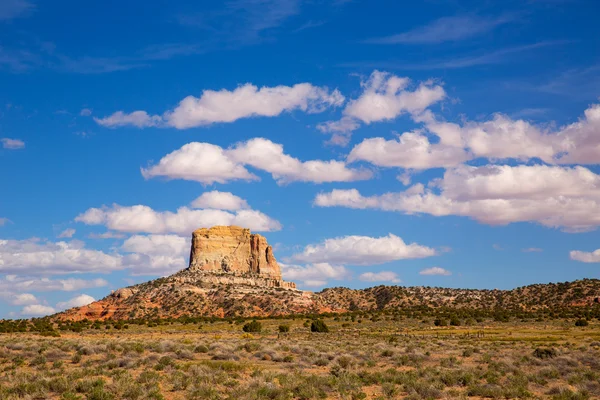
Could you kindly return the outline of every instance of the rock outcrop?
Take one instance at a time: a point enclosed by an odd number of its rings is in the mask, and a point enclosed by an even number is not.
[[[310,311],[313,305],[312,292],[303,292],[296,289],[295,283],[284,281],[271,247],[264,236],[251,233],[249,229],[233,226],[216,226],[208,229],[204,228],[193,231],[189,266],[173,275],[130,287],[119,289],[103,299],[86,306],[65,311],[57,316],[62,319],[102,319],[161,318],[185,315],[220,316],[256,316],[279,315]]]
[[[207,279],[216,280],[220,283],[225,283],[229,280],[235,284],[249,284],[255,286],[280,287],[294,289],[295,283],[283,281],[280,268],[273,254],[272,248],[264,237],[258,234],[252,234],[249,229],[233,226],[216,226],[208,229],[204,228],[193,231],[189,265],[188,269],[178,275],[192,277],[199,273],[210,273],[205,275]]]
[[[189,266],[173,275],[117,290],[108,296],[87,306],[71,309],[55,315],[54,318],[62,320],[83,320],[176,318],[182,316],[251,317],[280,316],[294,314],[313,314],[327,312],[343,312],[361,310],[388,310],[409,309],[413,307],[444,307],[493,310],[498,309],[523,310],[552,309],[580,306],[590,306],[600,303],[600,280],[586,279],[568,283],[533,285],[511,290],[488,290],[382,286],[359,290],[340,288],[326,289],[318,293],[297,290],[294,283],[283,281],[280,268],[266,239],[245,229],[233,226],[227,227],[220,226],[207,229],[200,229],[194,232]]]

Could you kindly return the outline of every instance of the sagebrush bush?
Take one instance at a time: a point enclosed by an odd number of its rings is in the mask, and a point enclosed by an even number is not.
[[[324,333],[330,332],[329,331],[328,327],[323,320],[319,319],[312,322],[310,326],[311,332]]]
[[[262,324],[256,320],[252,320],[254,321],[245,324],[242,328],[244,332],[251,333],[260,333],[262,330]]]

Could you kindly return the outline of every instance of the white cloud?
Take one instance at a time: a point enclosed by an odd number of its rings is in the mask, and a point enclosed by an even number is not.
[[[70,228],[61,232],[58,236],[58,238],[72,238],[76,231],[75,229]]]
[[[445,98],[446,94],[442,87],[428,82],[421,83],[414,91],[405,90],[410,83],[410,79],[378,71],[374,71],[366,82],[362,83],[364,90],[360,97],[349,102],[343,112],[345,116],[353,117],[367,124],[374,122],[394,119],[403,113],[419,113],[435,103]]]
[[[5,138],[1,138],[0,141],[1,142],[4,149],[8,149],[12,150],[21,149],[25,147],[25,143],[21,140],[17,139]]]
[[[344,162],[332,160],[328,161],[314,160],[303,162],[284,153],[283,146],[263,138],[255,138],[247,141],[238,143],[232,148],[225,150],[218,146],[206,143],[190,143],[162,158],[159,163],[146,169],[142,169],[142,173],[146,179],[156,177],[165,177],[169,179],[180,179],[196,181],[206,184],[211,184],[215,182],[222,183],[237,179],[249,180],[258,179],[255,175],[251,174],[244,166],[250,166],[270,173],[279,184],[297,181],[312,182],[318,183],[352,181],[368,179],[373,175],[370,170],[348,168]]]
[[[259,87],[249,84],[242,85],[232,91],[223,89],[219,91],[205,90],[200,97],[189,96],[183,99],[175,109],[165,112],[162,116],[156,115],[150,115],[144,111],[136,111],[129,114],[119,111],[105,118],[94,118],[98,124],[108,127],[114,127],[132,125],[140,128],[153,126],[185,129],[219,123],[233,122],[239,119],[259,116],[272,117],[277,116],[284,112],[299,110],[310,113],[316,113],[324,111],[328,107],[339,106],[344,103],[344,98],[338,90],[330,91],[324,87],[317,87],[307,83],[301,83],[293,86]]]
[[[340,280],[348,278],[350,275],[349,271],[343,266],[334,266],[327,263],[320,263],[310,264],[305,266],[291,265],[280,263],[283,279],[299,282],[304,286],[313,287],[325,286],[329,280]]]
[[[366,272],[358,276],[361,281],[372,282],[381,282],[398,283],[402,282],[396,273],[389,271],[382,271],[377,273],[371,272]]]
[[[91,116],[92,112],[92,110],[88,108],[84,108],[80,111],[80,115],[83,116]]]
[[[53,274],[87,272],[107,272],[122,269],[120,257],[96,250],[86,249],[83,242],[75,240],[68,242],[44,242],[34,239],[26,240],[0,240],[0,272],[4,273],[27,274],[33,273],[38,274]]]
[[[245,200],[229,192],[214,191],[205,192],[191,203],[191,206],[195,208],[205,208],[212,209],[229,210],[233,211],[237,210],[250,208]]]
[[[39,302],[37,298],[32,294],[28,293],[20,293],[22,294],[17,294],[12,301],[13,306],[14,305],[29,305],[38,304]]]
[[[600,158],[600,104],[594,104],[584,111],[584,117],[577,122],[552,130],[542,126],[537,126],[523,120],[514,120],[505,115],[495,114],[492,119],[481,122],[466,121],[462,125],[454,123],[439,121],[429,110],[413,115],[413,121],[424,124],[423,129],[404,133],[395,140],[389,140],[379,137],[366,139],[354,147],[348,158],[348,162],[367,161],[377,166],[422,169],[457,166],[466,161],[478,158],[485,158],[492,161],[513,159],[524,162],[537,158],[549,164],[596,164]],[[439,140],[433,142],[428,138],[434,134]]]
[[[2,226],[6,224],[6,223],[10,221],[6,218],[0,218],[0,226]]]
[[[600,104],[593,104],[585,110],[584,117],[577,122],[561,128],[557,134],[560,144],[555,155],[558,163],[567,164],[573,164],[577,163],[586,164],[597,164],[600,159]]]
[[[351,117],[346,116],[337,121],[327,121],[317,125],[317,129],[323,133],[332,133],[331,139],[327,143],[340,146],[345,146],[349,143],[352,132],[358,129],[360,125],[358,121]]]
[[[369,179],[372,175],[371,171],[360,169],[349,169],[344,162],[332,160],[328,161],[314,160],[303,162],[284,153],[282,145],[274,143],[267,139],[261,138],[256,138],[238,144],[228,151],[233,160],[271,173],[274,179],[280,184],[297,181],[321,183],[326,182],[343,182]]]
[[[439,267],[430,267],[432,268],[427,268],[420,271],[419,274],[422,275],[431,275],[448,276],[452,274],[451,272],[443,268]]]
[[[419,132],[407,132],[399,136],[397,140],[386,140],[380,137],[366,139],[354,147],[348,156],[348,162],[366,161],[378,166],[391,167],[400,167],[417,170],[441,167],[451,167],[469,160],[470,156],[463,148],[451,146],[441,143],[432,144],[426,135]]]
[[[30,316],[46,316],[52,314],[53,314],[57,311],[52,307],[39,304],[35,304],[33,305],[29,305],[25,306],[21,312],[21,315]]]
[[[249,228],[254,231],[276,231],[281,229],[281,223],[256,210],[240,210],[233,212],[210,209],[191,209],[187,207],[181,207],[176,212],[164,211],[156,211],[145,205],[136,205],[128,207],[115,204],[111,207],[91,208],[75,218],[76,221],[91,225],[103,225],[112,230],[124,232],[139,233],[137,232],[158,234],[173,233],[188,237],[195,230],[202,227],[211,227],[217,225],[237,225]]]
[[[338,90],[331,92],[326,88],[316,87],[308,83],[302,83],[291,86],[264,87],[260,88],[250,84],[246,84],[237,88],[233,91],[223,90],[219,91],[205,90],[200,98],[189,96],[182,100],[173,111],[165,113],[165,119],[169,125],[179,129],[183,129],[211,124],[219,122],[233,122],[241,118],[260,116],[274,117],[284,112],[298,109],[310,113],[320,112],[328,107],[342,105],[345,99]]]
[[[120,248],[123,253],[123,264],[130,271],[132,275],[153,275],[166,276],[176,272],[188,266],[188,259],[191,242],[190,235],[183,237],[175,235],[134,235],[127,239]]]
[[[90,288],[96,288],[108,286],[108,281],[98,278],[90,280],[78,279],[71,278],[65,279],[55,280],[47,278],[37,278],[18,275],[8,275],[0,279],[0,292],[17,292],[32,291],[36,292],[43,291],[75,291]]]
[[[125,237],[125,235],[124,234],[115,232],[107,231],[108,232],[98,233],[90,233],[87,238],[96,239],[121,239]]]
[[[491,160],[508,159],[516,159],[522,161],[538,158],[549,164],[596,164],[600,158],[600,104],[593,104],[585,110],[584,117],[577,122],[563,126],[553,131],[547,128],[534,125],[524,120],[514,120],[507,116],[497,113],[491,120],[482,122],[467,122],[462,125],[445,122],[439,122],[428,112],[419,117],[431,134],[437,135],[442,143],[458,147],[463,147],[470,152],[472,158],[483,157]]]
[[[576,251],[571,251],[570,254],[570,259],[578,261],[588,263],[595,263],[600,262],[600,248],[592,252]]]
[[[144,111],[136,111],[129,113],[125,113],[121,111],[118,111],[107,117],[101,118],[94,117],[94,121],[100,125],[106,127],[113,128],[125,126],[134,126],[138,128],[155,127],[162,126],[163,122],[162,117],[155,115],[150,115]]]
[[[233,160],[223,148],[212,144],[206,143],[193,142],[185,145],[179,149],[163,157],[157,164],[146,169],[142,169],[143,176],[147,179],[157,177],[165,177],[169,179],[180,179],[200,182],[204,184],[223,183],[233,180],[254,180],[258,179],[255,175],[251,174],[240,162]]]
[[[543,249],[534,247],[529,247],[531,248],[526,248],[522,249],[522,252],[528,252],[526,253],[533,252],[543,252]]]
[[[338,238],[328,239],[317,245],[310,245],[306,246],[302,253],[295,254],[291,258],[292,260],[311,263],[328,263],[350,265],[374,265],[396,260],[428,257],[436,255],[436,251],[431,248],[414,243],[407,244],[399,237],[390,233],[388,236],[376,238],[364,236],[347,236]]]
[[[338,121],[330,121],[317,125],[320,131],[334,134],[330,142],[334,144],[344,145],[348,143],[351,132],[359,127],[359,121],[368,124],[380,121],[390,121],[405,113],[416,115],[421,113],[430,106],[444,99],[446,94],[443,88],[430,82],[423,82],[413,91],[407,89],[410,83],[408,78],[396,76],[388,73],[375,70],[366,81],[362,82],[363,92],[358,98],[350,101],[345,107],[342,119]]]
[[[22,240],[0,240],[0,273],[19,274],[17,275],[7,275],[4,279],[0,279],[0,289],[8,292],[31,291],[51,291],[55,290],[72,291],[88,288],[106,286],[107,282],[101,278],[89,281],[78,279],[51,280],[46,278],[26,278],[21,275],[35,276],[40,275],[77,273],[105,273],[118,270],[128,270],[135,275],[165,275],[186,268],[190,244],[188,239],[173,235],[155,235],[143,236],[135,235],[124,242],[120,249],[115,249],[113,253],[108,254],[98,250],[86,249],[83,242],[75,240],[68,242],[42,242],[36,239]]]
[[[449,41],[458,41],[470,38],[490,31],[498,26],[513,21],[514,17],[507,15],[495,18],[471,15],[458,15],[460,16],[443,17],[431,22],[428,24],[400,34],[366,40],[365,43],[384,44],[436,44]]]
[[[334,191],[317,195],[314,204],[322,207],[341,206],[352,208],[371,208],[415,214],[428,214],[438,216],[454,215],[470,217],[480,222],[493,225],[502,225],[514,222],[536,222],[548,227],[560,228],[567,231],[583,231],[593,229],[600,225],[600,177],[584,167],[566,167],[535,165],[505,166],[490,165],[480,167],[462,166],[447,170],[443,178],[433,181],[427,189],[421,184],[416,184],[404,192],[388,193],[378,196],[364,197],[355,189]],[[435,193],[438,188],[441,194]]]
[[[71,308],[84,306],[89,304],[95,301],[93,297],[86,294],[81,294],[81,295],[74,297],[69,300],[65,302],[61,302],[57,303],[57,309],[62,310],[70,309]]]
[[[141,253],[151,255],[163,255],[167,254],[178,255],[185,255],[190,250],[190,239],[175,235],[134,235],[129,238],[123,243],[122,248],[124,251],[132,253]]]

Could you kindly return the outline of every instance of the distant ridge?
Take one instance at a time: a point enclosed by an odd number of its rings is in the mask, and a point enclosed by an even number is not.
[[[295,314],[393,309],[415,307],[471,309],[496,309],[529,311],[590,306],[600,303],[600,279],[587,279],[561,283],[535,284],[510,290],[460,289],[425,287],[380,286],[359,290],[344,288],[329,288],[317,293],[297,290],[294,283],[284,281],[271,247],[261,235],[253,234],[247,229],[234,226],[206,228],[193,232],[189,267],[170,276],[120,289],[106,297],[89,305],[68,310],[52,316],[61,320],[87,320],[158,318],[175,318],[183,316],[229,317],[279,316]]]

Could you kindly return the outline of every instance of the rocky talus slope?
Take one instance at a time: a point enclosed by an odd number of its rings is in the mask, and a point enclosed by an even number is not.
[[[55,315],[54,318],[65,320],[94,320],[148,318],[174,318],[186,315],[197,316],[237,317],[270,316],[304,313],[343,312],[361,310],[375,310],[417,307],[522,310],[552,309],[568,307],[588,306],[600,303],[600,280],[586,279],[572,282],[532,285],[511,290],[484,290],[423,287],[380,286],[359,290],[340,288],[330,288],[318,293],[297,290],[295,283],[282,280],[281,270],[265,238],[246,229],[234,226],[218,226],[208,229],[200,229],[193,232],[189,267],[173,275],[117,290],[106,297],[87,306],[71,309]]]

